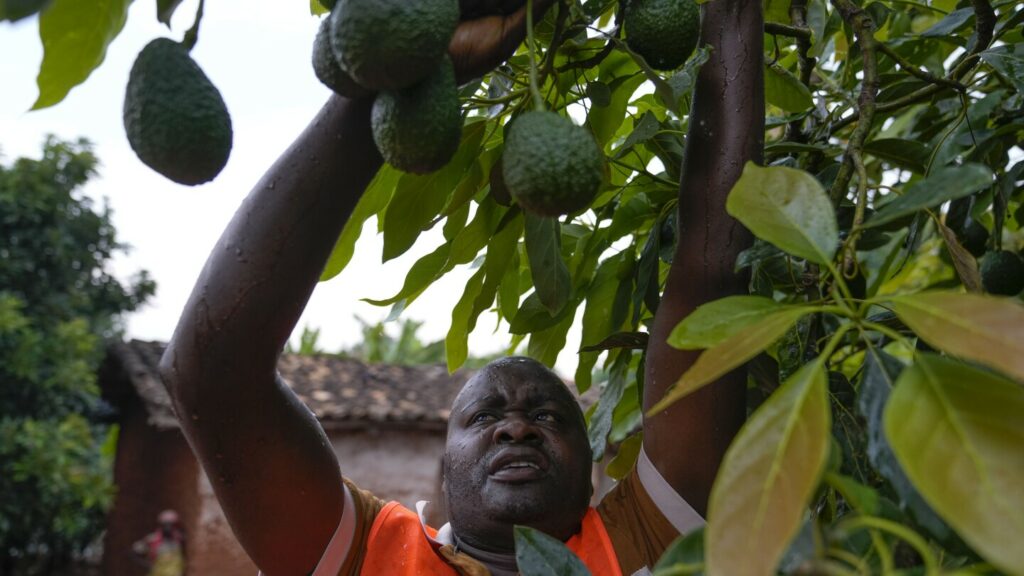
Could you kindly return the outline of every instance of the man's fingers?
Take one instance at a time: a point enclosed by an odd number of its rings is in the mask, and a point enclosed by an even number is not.
[[[460,23],[450,44],[449,51],[455,66],[457,78],[459,82],[481,76],[509,58],[526,37],[526,11],[527,3],[520,0],[492,0],[488,2],[479,2],[469,8],[483,8],[483,4],[500,4],[505,8],[511,8],[518,5],[514,12],[505,16],[492,13]],[[548,8],[553,4],[555,0],[534,0],[533,7],[535,21],[540,19]],[[469,5],[471,0],[463,3]]]

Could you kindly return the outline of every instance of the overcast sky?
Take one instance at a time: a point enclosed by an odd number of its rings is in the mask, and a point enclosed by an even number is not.
[[[146,308],[128,317],[127,337],[149,340],[168,340],[206,256],[249,189],[313,116],[330,94],[317,80],[308,61],[319,19],[310,15],[306,0],[251,0],[245,3],[207,2],[199,42],[191,54],[219,88],[233,117],[234,146],[229,164],[214,182],[194,188],[173,184],[143,165],[130,149],[123,130],[121,112],[128,72],[137,53],[154,37],[169,36],[179,41],[195,15],[195,0],[187,0],[178,8],[170,31],[155,20],[155,0],[133,2],[126,27],[110,47],[105,61],[84,84],[74,89],[62,103],[44,111],[28,112],[37,95],[35,79],[42,56],[35,17],[16,24],[0,23],[0,150],[5,164],[20,156],[38,157],[44,135],[52,133],[68,140],[84,136],[93,141],[101,163],[100,174],[85,189],[92,198],[109,198],[120,239],[133,247],[130,253],[114,262],[117,274],[125,279],[138,269],[147,269],[158,283],[157,295]],[[372,322],[384,319],[389,311],[360,302],[360,298],[384,298],[398,290],[411,263],[441,242],[437,233],[398,260],[381,265],[381,241],[371,220],[347,270],[335,280],[320,284],[299,324],[321,329],[321,345],[330,352],[361,340],[354,314]],[[450,311],[461,295],[467,276],[456,271],[430,289],[406,311],[403,317],[425,321],[419,335],[428,341],[443,338],[450,324]],[[471,353],[483,354],[502,349],[509,341],[504,328],[494,335],[494,316],[482,316],[470,340]],[[564,374],[572,374],[579,335],[572,335],[557,365]]]

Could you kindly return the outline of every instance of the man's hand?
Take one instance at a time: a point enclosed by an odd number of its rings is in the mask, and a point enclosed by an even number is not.
[[[516,50],[526,36],[526,0],[460,0],[460,9],[463,19],[456,30],[449,47],[449,52],[455,68],[457,81],[461,83],[483,75],[509,58]],[[552,4],[555,0],[532,0],[534,21],[538,21]]]

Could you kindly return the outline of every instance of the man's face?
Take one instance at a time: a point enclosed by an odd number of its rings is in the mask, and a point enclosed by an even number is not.
[[[575,400],[561,381],[543,366],[530,359],[510,358],[491,364],[473,377],[455,400],[450,420],[444,463],[445,493],[453,529],[461,539],[477,547],[493,550],[506,550],[512,547],[512,526],[516,524],[532,526],[564,541],[575,533],[588,506],[590,495],[591,452],[581,412]]]

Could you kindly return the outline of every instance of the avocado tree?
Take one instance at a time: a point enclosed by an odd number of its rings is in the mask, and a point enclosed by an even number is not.
[[[104,409],[96,381],[106,339],[118,335],[120,314],[137,308],[153,293],[154,285],[144,272],[125,285],[111,275],[108,261],[125,247],[118,242],[108,207],[97,207],[80,189],[96,172],[97,160],[87,142],[63,142],[50,138],[45,142],[40,159],[22,158],[0,167],[0,415],[0,574],[66,574],[69,562],[102,533],[113,494],[111,468],[116,431],[103,422]]]
[[[681,249],[693,266],[732,268],[744,295],[728,287],[674,328],[667,343],[701,354],[654,412],[736,370],[746,369],[748,420],[725,457],[711,496],[707,529],[677,542],[658,567],[658,574],[1024,574],[1024,549],[1015,541],[1024,530],[1024,331],[1022,243],[1024,162],[1018,144],[1024,131],[1024,11],[1016,1],[968,0],[711,0],[702,5],[699,29],[692,11],[668,0],[563,0],[530,26],[529,39],[505,65],[458,88],[463,121],[459,146],[441,168],[422,175],[384,167],[359,202],[322,276],[325,281],[345,271],[366,220],[377,218],[385,262],[403,254],[438,227],[445,240],[411,266],[402,288],[373,301],[400,314],[439,278],[459,269],[469,274],[446,339],[447,366],[454,370],[467,361],[469,336],[483,311],[494,310],[509,332],[510,346],[552,365],[571,329],[582,331],[574,382],[581,391],[600,385],[601,400],[588,416],[595,456],[603,456],[609,442],[619,447],[609,471],[625,471],[637,452],[645,349],[676,245],[694,225],[723,231],[714,241]],[[539,110],[574,120],[599,146],[601,178],[592,197],[558,217],[543,216],[508,192],[515,119]],[[40,73],[40,107],[55,103],[102,59],[102,46],[70,54],[62,35],[87,18],[107,44],[123,24],[128,0],[109,0],[86,15],[75,0],[56,0],[39,18],[46,53]],[[520,564],[527,573],[559,555],[557,545],[523,532],[524,550],[541,551]],[[738,176],[700,173],[711,157],[730,160]],[[679,45],[695,44],[698,28],[701,40],[692,56],[674,57]],[[179,2],[158,0],[160,18],[165,22]],[[69,57],[82,65],[74,74],[56,64]],[[735,65],[743,57],[759,62],[755,71]],[[327,8],[313,1],[312,13],[325,15]]]

